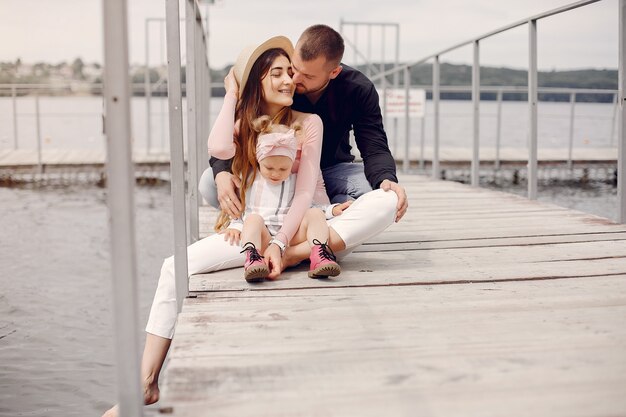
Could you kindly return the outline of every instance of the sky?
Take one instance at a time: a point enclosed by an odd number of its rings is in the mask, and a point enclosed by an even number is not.
[[[243,46],[261,42],[272,36],[285,35],[295,42],[302,31],[311,24],[324,23],[339,30],[340,21],[398,23],[400,28],[399,57],[401,62],[412,62],[498,28],[574,2],[570,0],[359,0],[323,0],[307,1],[285,0],[217,0],[208,7],[210,61],[213,68],[221,68],[233,62]],[[70,61],[78,57],[88,62],[103,62],[102,0],[0,0],[0,61],[14,61],[19,57],[25,63]],[[538,24],[538,64],[540,69],[617,68],[618,54],[618,0],[604,0],[570,12],[540,20]],[[480,65],[524,68],[528,62],[528,33],[526,25],[481,42]],[[165,0],[128,0],[129,45],[130,63],[145,64],[146,19],[165,17]],[[345,25],[343,34],[347,41],[356,45],[363,55],[369,55],[374,62],[384,58],[391,63],[395,55],[395,31],[390,27],[383,32],[379,27],[368,28]],[[148,28],[150,65],[165,63],[164,27],[154,21]],[[471,63],[473,49],[468,46],[442,56],[442,62]],[[344,62],[354,64],[354,50],[347,45]],[[208,8],[201,6],[204,15]]]

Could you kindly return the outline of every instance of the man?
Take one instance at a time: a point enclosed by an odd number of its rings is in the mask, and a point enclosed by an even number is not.
[[[340,63],[344,50],[344,43],[340,34],[330,27],[323,25],[314,25],[305,30],[298,41],[292,58],[293,76],[296,91],[292,108],[299,111],[318,114],[322,119],[324,127],[321,161],[321,167],[327,192],[332,203],[338,203],[357,198],[373,189],[391,190],[399,196],[395,221],[399,221],[406,212],[408,204],[404,188],[399,185],[396,176],[395,163],[388,146],[387,139],[383,126],[378,94],[372,82],[359,71]],[[230,162],[211,158],[211,164],[217,188],[217,199],[206,192],[207,172],[201,180],[201,193],[209,203],[218,204],[233,217],[238,217],[242,208],[235,191],[239,181],[229,173]],[[364,163],[355,163],[348,137],[353,129],[357,146]]]

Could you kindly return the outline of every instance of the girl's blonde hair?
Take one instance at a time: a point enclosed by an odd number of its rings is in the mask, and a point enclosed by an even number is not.
[[[252,121],[252,127],[258,135],[257,137],[263,134],[272,133],[284,133],[291,129],[293,129],[296,134],[302,130],[302,126],[298,123],[294,123],[289,126],[282,124],[278,123],[274,123],[272,118],[268,115],[264,115],[259,117]]]

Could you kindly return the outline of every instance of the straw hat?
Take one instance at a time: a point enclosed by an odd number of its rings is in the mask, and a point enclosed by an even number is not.
[[[283,36],[277,36],[269,39],[257,46],[253,45],[244,48],[239,55],[233,68],[235,77],[239,85],[239,94],[240,98],[243,91],[252,67],[260,55],[261,55],[268,50],[276,48],[282,49],[287,53],[290,58],[293,54],[294,48],[290,40]]]

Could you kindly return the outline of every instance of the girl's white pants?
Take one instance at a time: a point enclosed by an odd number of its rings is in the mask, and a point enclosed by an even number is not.
[[[382,232],[393,223],[396,214],[397,196],[393,191],[384,191],[379,189],[367,193],[355,200],[353,204],[339,216],[328,221],[329,226],[333,228],[346,244],[346,249],[338,253],[337,257],[341,259],[350,253],[358,246]],[[241,249],[239,245],[231,245],[225,241],[223,235],[214,234],[192,244],[188,248],[188,275],[211,272],[243,266],[245,261],[245,254],[240,253]],[[165,259],[163,263],[157,289],[152,305],[146,329],[149,333],[169,339],[173,337],[177,313],[176,291],[174,273],[174,256]]]

